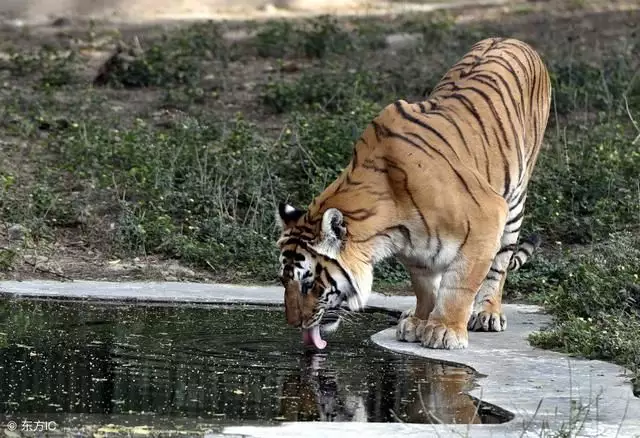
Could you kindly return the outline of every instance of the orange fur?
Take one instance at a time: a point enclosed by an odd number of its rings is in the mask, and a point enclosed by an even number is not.
[[[426,346],[436,348],[464,348],[467,344],[467,329],[501,331],[507,326],[501,311],[501,297],[505,276],[517,244],[529,180],[537,159],[549,114],[551,91],[549,76],[543,63],[532,47],[513,39],[490,38],[479,42],[447,72],[425,101],[413,103],[400,100],[389,105],[369,124],[355,146],[352,160],[339,177],[314,200],[305,212],[288,207],[280,213],[284,231],[279,241],[283,254],[295,254],[301,244],[309,246],[302,271],[314,266],[306,281],[328,271],[340,279],[330,295],[331,282],[321,281],[331,299],[344,300],[356,295],[365,303],[372,286],[374,263],[395,255],[410,272],[417,303],[415,310],[405,314],[398,327],[398,339],[410,341],[420,340]],[[317,314],[325,306],[320,296],[308,303]],[[283,256],[283,266],[292,261]],[[292,280],[303,281],[300,273]]]

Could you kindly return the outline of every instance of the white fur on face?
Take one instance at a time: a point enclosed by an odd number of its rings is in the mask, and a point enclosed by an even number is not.
[[[322,325],[322,330],[327,333],[330,333],[335,331],[339,327],[340,323],[341,320],[339,319],[334,322],[327,324]]]

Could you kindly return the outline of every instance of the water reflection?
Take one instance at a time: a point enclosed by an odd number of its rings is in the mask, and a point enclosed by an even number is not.
[[[329,350],[320,354],[305,352],[301,349],[299,332],[285,325],[283,311],[254,308],[213,308],[157,307],[11,300],[0,303],[0,414],[59,413],[76,414],[180,416],[205,419],[220,423],[239,420],[256,423],[271,423],[281,421],[393,421],[463,423],[498,422],[502,417],[483,410],[476,416],[476,404],[464,393],[472,383],[469,370],[390,353],[377,348],[368,341],[368,335],[388,325],[385,315],[374,314],[363,315],[330,339]]]

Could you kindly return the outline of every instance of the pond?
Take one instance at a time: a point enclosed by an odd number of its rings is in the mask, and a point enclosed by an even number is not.
[[[464,393],[474,386],[474,373],[470,369],[389,352],[374,345],[369,339],[370,335],[391,325],[391,317],[382,313],[363,313],[355,315],[336,332],[328,335],[329,347],[320,353],[303,349],[299,331],[286,325],[284,311],[273,307],[241,306],[149,305],[76,301],[52,301],[4,298],[0,305],[0,416],[2,421],[47,418],[67,426],[110,422],[155,425],[167,420],[187,419],[219,426],[234,424],[275,424],[286,421],[334,421],[444,423],[497,423],[509,420],[512,415],[493,406],[481,404]]]

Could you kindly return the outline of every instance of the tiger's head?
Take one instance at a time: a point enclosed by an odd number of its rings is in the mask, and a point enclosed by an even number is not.
[[[279,278],[285,288],[285,306],[287,322],[293,326],[302,328],[304,341],[321,349],[327,344],[321,339],[320,331],[329,332],[336,330],[345,312],[361,310],[365,303],[353,274],[343,262],[343,252],[347,236],[347,227],[342,213],[337,208],[330,208],[323,212],[317,220],[313,220],[307,211],[298,209],[288,204],[281,203],[278,209],[277,218],[282,230],[281,235],[277,242],[280,250],[280,263]]]

